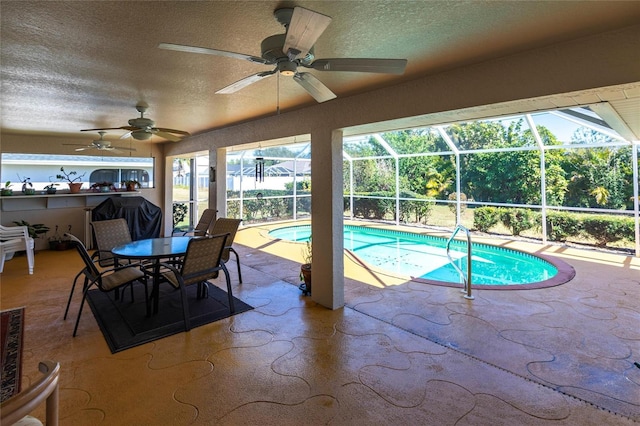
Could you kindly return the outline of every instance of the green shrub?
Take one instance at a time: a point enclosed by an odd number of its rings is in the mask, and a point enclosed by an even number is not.
[[[557,212],[549,211],[546,216],[547,220],[547,237],[554,241],[565,241],[570,237],[578,236],[583,230],[582,222],[579,215],[566,212]]]
[[[395,218],[396,212],[396,208],[395,193],[390,191],[379,191],[381,192],[354,193],[352,210],[353,216],[368,219],[376,219]],[[426,196],[405,190],[400,192],[400,198],[417,199],[415,200],[400,200],[399,211],[399,220],[404,222],[421,223],[425,224],[432,211],[434,202]],[[350,197],[345,193],[344,202],[344,211],[348,210],[349,207]],[[376,198],[367,198],[369,197],[378,197]]]
[[[500,211],[500,218],[505,227],[509,228],[514,236],[519,236],[524,231],[533,228],[535,225],[535,213],[528,209],[514,208],[502,208]]]
[[[240,202],[237,200],[232,200],[227,202],[227,217],[234,218],[240,218],[240,211],[239,213]]]
[[[480,207],[473,210],[474,212],[474,228],[481,232],[487,232],[500,221],[499,209],[495,207]]]
[[[594,238],[598,247],[604,247],[608,243],[618,241],[633,234],[634,223],[632,219],[624,217],[587,215],[583,219],[583,228],[587,235]]]
[[[399,220],[403,222],[418,223],[426,224],[432,212],[435,203],[431,200],[426,201],[406,200],[400,200],[400,216]]]
[[[374,197],[391,197],[395,198],[395,194],[391,192],[382,192],[354,193],[352,210],[354,217],[359,217],[367,219],[383,219],[388,213],[395,217],[395,200],[386,198],[364,198],[363,195]],[[345,211],[349,201],[349,197],[345,197]]]
[[[188,207],[186,203],[175,203],[172,210],[173,218],[173,227],[175,228],[184,221],[185,217],[188,212]]]
[[[243,210],[244,220],[251,221],[261,219],[284,219],[293,217],[293,198],[290,198],[293,192],[287,190],[283,190],[263,189],[265,190],[249,190],[244,192]],[[240,196],[239,191],[228,191],[227,196],[229,200],[227,206],[228,217],[239,217],[239,200],[235,199]],[[311,208],[311,197],[297,198],[298,212],[310,212]],[[308,191],[297,190],[297,195],[302,195],[309,194]],[[262,198],[256,199],[258,194],[262,194]]]

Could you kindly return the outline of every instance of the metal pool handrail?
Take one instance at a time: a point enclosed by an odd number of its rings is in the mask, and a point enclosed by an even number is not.
[[[452,234],[448,240],[446,246],[446,253],[449,260],[454,268],[460,275],[464,283],[464,288],[461,292],[466,293],[463,297],[470,300],[473,300],[471,285],[472,281],[471,279],[472,273],[472,245],[470,231],[465,227],[463,225],[457,224]],[[465,232],[467,240],[467,274],[466,278],[465,275],[461,268],[455,262],[450,255],[450,245],[460,229]]]

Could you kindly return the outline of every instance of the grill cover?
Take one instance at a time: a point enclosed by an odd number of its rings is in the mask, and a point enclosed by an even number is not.
[[[92,212],[92,221],[97,221],[121,218],[126,219],[131,235],[133,241],[137,240],[153,238],[159,238],[162,224],[162,213],[160,208],[147,200],[143,197],[138,196],[132,197],[111,197],[107,199],[94,208]]]

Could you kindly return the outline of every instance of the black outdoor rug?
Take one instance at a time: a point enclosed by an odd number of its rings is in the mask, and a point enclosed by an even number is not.
[[[144,292],[144,286],[140,284],[134,284],[134,300],[132,304],[130,291],[128,287],[121,291],[121,300],[115,300],[115,292],[104,293],[96,289],[88,292],[87,300],[109,347],[112,353],[118,352],[146,343],[184,331],[184,319],[180,291],[165,283],[160,286],[159,308],[157,314],[147,317],[146,312]],[[196,295],[197,285],[186,286],[189,305],[191,324],[191,329],[231,316],[228,305],[228,296],[226,292],[213,285],[209,285],[208,298],[197,299]],[[253,309],[253,307],[234,297],[235,315]],[[153,285],[149,283],[149,293]]]

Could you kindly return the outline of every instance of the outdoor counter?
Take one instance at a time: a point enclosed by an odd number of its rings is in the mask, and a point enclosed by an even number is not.
[[[82,192],[78,193],[60,192],[53,194],[46,194],[41,192],[34,195],[25,195],[21,193],[14,193],[17,195],[0,196],[0,214],[1,224],[5,226],[13,226],[15,222],[25,221],[30,224],[43,224],[51,229],[48,233],[35,239],[35,250],[43,250],[48,248],[48,239],[54,235],[57,225],[59,234],[70,232],[79,238],[88,248],[92,247],[90,224],[92,209],[111,197],[141,196],[140,191]]]
[[[2,211],[14,211],[35,210],[65,208],[84,207],[93,207],[99,204],[106,199],[113,196],[136,196],[140,195],[140,191],[125,191],[93,192],[88,191],[77,193],[59,192],[55,194],[37,193],[33,195],[25,195],[21,193],[8,196],[0,196],[1,208]]]

